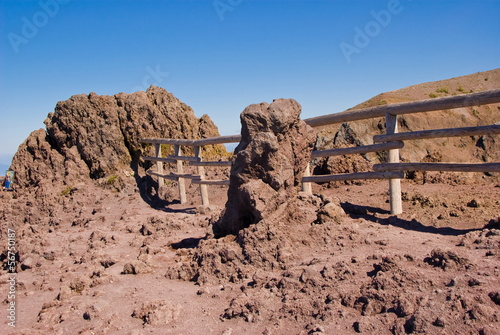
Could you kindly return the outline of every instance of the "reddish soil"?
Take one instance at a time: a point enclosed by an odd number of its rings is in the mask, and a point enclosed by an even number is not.
[[[6,228],[14,227],[19,254],[16,303],[16,328],[8,327],[6,317],[9,274],[3,268],[0,284],[2,295],[1,334],[348,334],[352,333],[383,334],[425,333],[430,334],[500,334],[500,232],[499,227],[500,185],[479,186],[403,183],[405,213],[394,218],[388,212],[386,181],[359,185],[345,185],[331,188],[315,185],[315,193],[339,199],[347,214],[339,222],[312,223],[315,213],[297,213],[297,221],[256,224],[238,235],[216,240],[212,237],[210,219],[218,216],[226,200],[226,188],[210,187],[211,206],[207,209],[199,206],[197,195],[191,204],[149,204],[137,193],[129,190],[118,193],[95,186],[83,186],[66,196],[59,195],[59,205],[43,209],[43,199],[34,200],[27,195],[10,192],[0,192],[0,216],[2,220],[2,244],[7,245]],[[304,198],[312,204],[319,198]]]

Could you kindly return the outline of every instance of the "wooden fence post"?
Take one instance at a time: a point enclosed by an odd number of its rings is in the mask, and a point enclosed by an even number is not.
[[[155,144],[155,157],[157,158],[161,158],[162,153],[161,144]],[[158,160],[156,164],[157,166],[157,171],[159,174],[163,174],[164,173],[163,166],[163,162],[159,161]],[[164,186],[164,178],[158,177],[158,187],[160,187]]]
[[[403,210],[402,208],[401,185],[401,179],[389,179],[389,186],[390,200],[391,214],[396,215],[401,214]],[[386,119],[386,134],[394,134],[398,132],[397,119],[397,115],[386,113],[385,117]],[[392,149],[388,151],[388,163],[399,163],[399,149]]]
[[[179,195],[181,204],[183,204],[187,202],[186,193],[185,181],[183,177],[178,177],[178,183]],[[183,165],[183,161],[181,160],[177,160],[177,173],[179,174],[183,174],[184,172]],[[174,145],[174,155],[177,156],[182,156],[182,150],[180,145]]]
[[[302,191],[308,194],[312,194],[312,186],[311,182],[302,182]],[[304,172],[304,177],[308,177],[311,176],[310,167],[310,163],[309,161]]]
[[[208,206],[209,204],[208,191],[207,185],[205,184],[200,184],[200,191],[202,203],[203,206]],[[194,146],[194,156],[198,158],[199,158],[200,163],[202,160],[202,147],[200,146]],[[205,170],[203,166],[199,165],[197,167],[198,176],[199,175],[201,180],[205,180]]]

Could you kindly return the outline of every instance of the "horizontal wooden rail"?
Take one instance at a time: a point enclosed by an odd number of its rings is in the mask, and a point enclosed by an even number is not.
[[[228,180],[209,180],[193,179],[192,182],[194,184],[209,185],[213,185],[226,186],[230,184],[230,181]]]
[[[170,163],[175,163],[176,161],[170,158],[154,157],[144,156],[142,157],[144,160],[151,161],[161,162]]]
[[[477,135],[487,135],[500,134],[500,125],[486,125],[488,126],[466,127],[460,128],[438,129],[419,131],[408,132],[384,135],[375,135],[373,138],[374,142],[383,142],[392,141],[428,139],[446,137],[474,136]]]
[[[365,153],[381,151],[395,149],[399,149],[404,147],[404,142],[400,141],[384,143],[362,146],[353,147],[349,148],[343,148],[335,149],[320,151],[312,151],[311,158],[327,157],[332,156],[337,156],[353,154],[361,154]]]
[[[156,144],[177,145],[181,145],[190,146],[194,145],[195,140],[183,139],[178,139],[158,138],[146,138],[141,140],[142,143]]]
[[[372,172],[352,173],[346,174],[326,175],[322,175],[303,177],[301,182],[312,182],[319,183],[323,182],[340,181],[350,180],[367,179],[400,179],[404,178],[404,172],[400,171],[385,171],[381,172]]]
[[[221,167],[226,166],[230,166],[232,165],[232,161],[202,161],[200,162],[189,162],[189,165],[194,166],[204,166],[208,167],[213,166],[217,166]]]
[[[385,116],[386,112],[393,115],[399,115],[449,109],[496,103],[500,103],[500,89],[476,93],[460,95],[402,103],[377,106],[363,109],[351,110],[345,112],[304,119],[305,122],[312,127],[316,127],[333,124]]]
[[[173,176],[178,178],[193,179],[199,179],[200,177],[200,176],[196,174],[184,173],[174,173],[172,172],[168,175]]]
[[[479,163],[475,164],[463,163],[381,163],[379,164],[375,164],[373,167],[375,171],[441,171],[464,172],[500,172],[500,163]]]
[[[169,155],[168,158],[173,160],[176,161],[184,161],[195,162],[199,162],[200,160],[200,158],[199,157],[187,156],[179,156]]]
[[[177,145],[190,146],[201,146],[218,144],[229,143],[238,143],[241,139],[241,135],[230,135],[228,136],[223,136],[201,139],[197,140],[185,139],[176,139],[154,138],[146,138],[141,140],[142,143],[157,144]]]
[[[178,179],[178,177],[167,174],[158,173],[150,170],[149,169],[146,173],[151,176],[155,176],[160,177],[165,179],[177,181]]]
[[[177,180],[180,178],[191,179],[195,180],[200,178],[200,176],[198,175],[191,174],[175,173],[163,174],[149,170],[145,172],[149,175],[155,176],[171,180]]]
[[[199,146],[200,146],[229,143],[239,143],[241,140],[241,135],[230,135],[226,136],[222,136],[203,139],[197,140],[194,141],[194,145]]]

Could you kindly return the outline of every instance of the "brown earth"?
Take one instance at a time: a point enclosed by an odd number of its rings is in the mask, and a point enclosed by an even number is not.
[[[340,199],[347,215],[338,221],[333,218],[315,222],[315,213],[295,213],[303,219],[287,223],[254,225],[235,235],[216,240],[212,238],[210,222],[223,208],[226,188],[211,187],[211,208],[202,208],[193,191],[193,202],[186,206],[178,204],[151,207],[135,192],[116,192],[93,186],[87,186],[63,197],[47,216],[35,204],[40,200],[27,200],[24,194],[2,192],[1,197],[2,221],[16,230],[16,240],[19,252],[17,298],[17,327],[13,330],[6,325],[6,304],[2,310],[2,332],[13,334],[274,334],[346,334],[350,333],[385,334],[425,333],[432,334],[498,334],[500,323],[499,293],[500,261],[500,187],[496,185],[473,187],[403,182],[405,213],[396,217],[389,216],[385,182],[326,188],[315,186],[314,192],[322,197],[303,197],[304,202],[322,203],[326,199]],[[1,290],[6,301],[8,273],[1,276]],[[1,240],[6,241],[4,229]]]
[[[139,137],[156,136],[166,129],[190,129],[188,136],[198,138],[212,136],[201,130],[201,122],[190,110],[188,120],[165,121],[164,129],[141,133],[131,130],[150,124],[138,116],[142,113],[162,118],[174,109],[177,116],[190,109],[165,91],[153,87],[149,91],[120,98],[135,101],[129,108],[119,104],[120,97],[77,96],[64,103],[49,117],[48,132],[36,131],[19,150],[13,166],[20,172],[21,187],[14,192],[0,192],[1,239],[2,243],[0,289],[2,293],[1,334],[253,334],[500,334],[500,185],[495,174],[415,174],[412,179],[403,181],[404,213],[396,217],[389,214],[387,182],[362,182],[313,185],[314,197],[299,192],[294,205],[275,221],[262,221],[219,239],[214,238],[213,225],[220,217],[227,199],[227,187],[210,187],[211,206],[201,207],[197,187],[188,186],[188,204],[179,205],[175,181],[156,191],[154,180],[144,175],[144,165],[137,153],[145,149],[137,145]],[[447,91],[480,90],[477,84],[499,86],[498,70],[474,75],[456,88],[448,82],[423,84],[412,89],[421,98],[447,85]],[[15,230],[16,262],[16,328],[8,327],[7,306],[11,302],[7,256],[8,228]],[[483,161],[498,160],[498,140],[468,138],[460,148],[469,156]],[[340,136],[335,130],[316,141],[316,148],[365,142],[355,126],[344,125]],[[333,168],[348,172],[368,168],[373,161],[369,156],[318,163],[324,173]],[[107,154],[102,146],[114,143],[124,154],[96,162]],[[228,175],[228,170],[208,169],[208,177],[215,180]],[[69,116],[83,112],[96,115],[79,123]],[[450,149],[440,151],[442,160],[454,159],[455,143]],[[436,146],[424,148],[426,156],[419,159],[435,159]],[[103,129],[109,118],[117,118],[109,137]],[[495,107],[490,106],[489,123],[499,121]],[[130,127],[124,127],[125,115],[130,115]],[[212,155],[224,155],[223,150],[214,148]],[[93,136],[80,139],[81,134],[91,131]],[[467,120],[473,111],[466,110],[464,116]],[[478,149],[483,151],[485,159],[478,157]],[[112,106],[112,113],[101,105]]]

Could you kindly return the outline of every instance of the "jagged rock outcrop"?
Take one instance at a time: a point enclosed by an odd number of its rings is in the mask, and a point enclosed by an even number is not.
[[[95,93],[76,95],[67,100],[57,103],[54,112],[49,114],[45,121],[46,131],[42,129],[33,132],[20,147],[13,160],[12,167],[16,172],[17,184],[23,187],[58,184],[70,185],[78,182],[110,176],[135,167],[139,163],[142,147],[140,140],[147,137],[182,138],[196,139],[219,135],[217,128],[208,116],[196,117],[192,109],[162,88],[152,86],[145,92],[141,91],[130,94],[121,93],[113,96],[99,95]]]
[[[228,199],[224,213],[220,220],[213,225],[214,232],[216,236],[236,233],[240,230],[264,219],[269,220],[279,220],[285,210],[291,207],[301,187],[301,178],[309,160],[314,140],[316,136],[314,130],[300,119],[301,107],[294,99],[277,99],[271,104],[264,103],[250,105],[241,113],[242,132],[242,139],[235,151],[235,160],[230,172],[230,184],[228,192]]]

